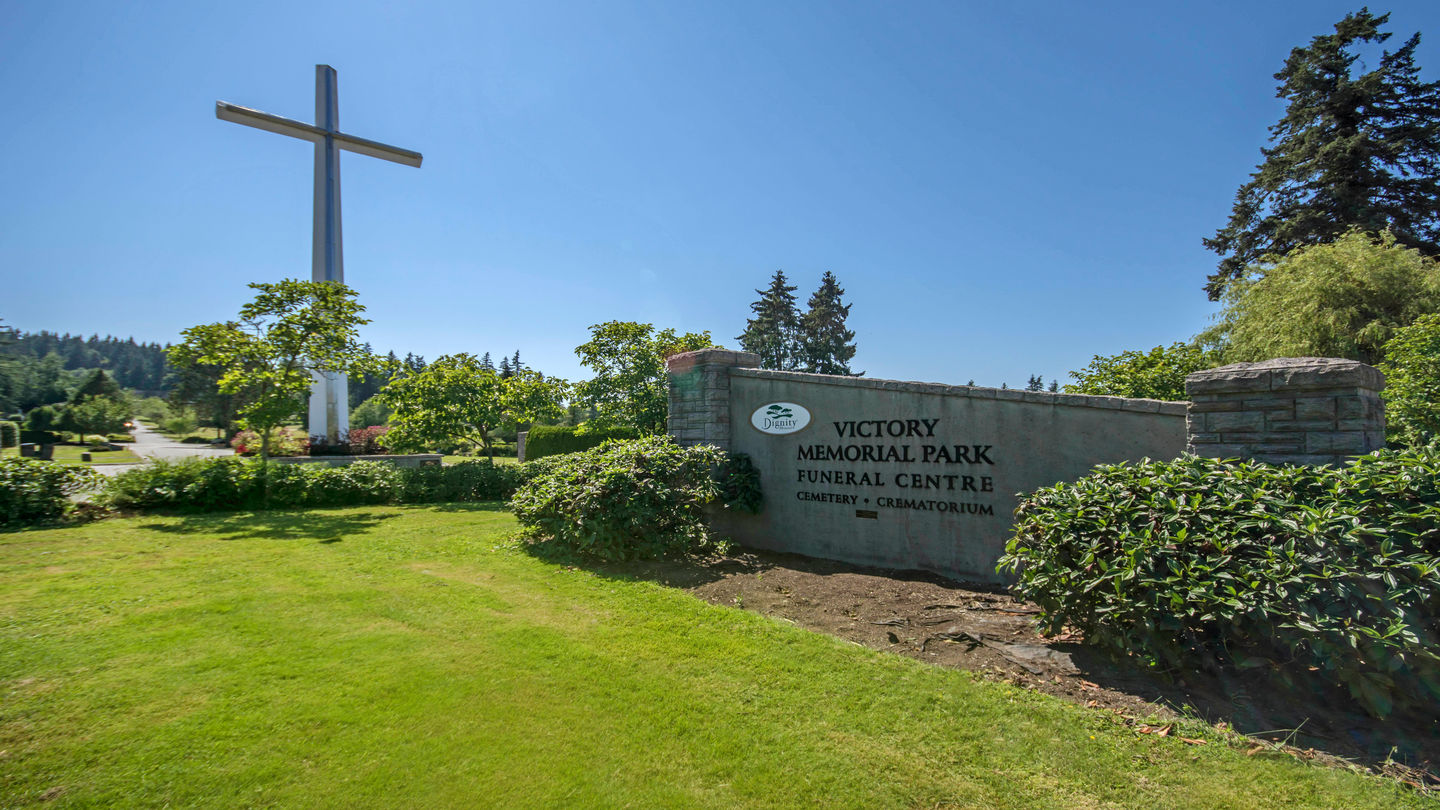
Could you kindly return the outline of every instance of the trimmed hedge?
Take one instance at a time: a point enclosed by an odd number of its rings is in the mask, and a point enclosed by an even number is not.
[[[1440,449],[1380,451],[1340,467],[1297,467],[1185,457],[1175,461],[1100,466],[1080,481],[1039,490],[1022,501],[1000,569],[1019,573],[1014,593],[1041,606],[1041,623],[1053,633],[1069,625],[1082,631],[1087,641],[1166,672],[1223,667],[1259,668],[1289,685],[1318,678],[1345,691],[1370,714],[1383,717],[1400,708],[1431,713],[1440,697]]]
[[[645,559],[703,549],[709,540],[703,508],[720,493],[710,471],[724,460],[723,452],[711,446],[679,447],[664,435],[629,441],[611,441],[595,449],[544,459],[510,500],[513,513],[540,547],[603,560]]]
[[[639,435],[635,429],[624,427],[593,429],[563,426],[534,426],[528,433],[525,446],[526,461],[557,455],[586,451],[597,447],[610,440],[638,439]]]
[[[37,459],[16,457],[0,457],[0,527],[13,528],[59,519],[69,511],[72,505],[68,497],[94,486],[100,479],[100,475],[89,468],[65,465],[56,462]]]
[[[382,462],[360,461],[338,467],[321,464],[263,464],[257,460],[232,458],[191,459],[175,462],[158,461],[111,477],[102,496],[105,503],[115,509],[134,510],[220,511],[250,509],[499,500],[509,497],[527,474],[521,467],[468,463],[444,467],[398,468]]]
[[[64,440],[64,436],[59,432],[44,430],[28,430],[22,429],[20,432],[20,443],[48,444],[59,444]]]
[[[17,422],[11,421],[0,421],[0,448],[18,447],[20,441],[20,426]]]

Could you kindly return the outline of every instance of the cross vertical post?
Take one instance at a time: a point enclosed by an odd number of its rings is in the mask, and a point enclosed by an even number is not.
[[[328,65],[316,65],[315,125],[325,133],[315,144],[312,268],[312,280],[344,282],[341,225],[339,155],[334,136],[338,131],[338,80],[336,71]],[[333,446],[348,432],[348,378],[344,375],[331,372],[317,372],[314,376],[309,403],[308,433],[312,436],[322,436]]]
[[[344,282],[341,225],[339,151],[344,150],[419,168],[423,159],[420,153],[339,132],[337,72],[329,65],[316,65],[316,123],[312,125],[221,101],[216,102],[216,118],[313,142],[315,151],[312,268],[312,280]],[[348,432],[348,381],[343,374],[317,373],[312,387],[309,408],[309,433],[336,444]]]

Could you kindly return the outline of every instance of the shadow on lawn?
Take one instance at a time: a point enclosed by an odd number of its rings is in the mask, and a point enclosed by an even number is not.
[[[170,534],[213,534],[224,540],[273,539],[312,540],[327,544],[341,542],[346,536],[367,530],[400,515],[393,513],[350,512],[338,513],[310,510],[306,511],[267,511],[183,516],[176,522],[142,524],[142,528]]]

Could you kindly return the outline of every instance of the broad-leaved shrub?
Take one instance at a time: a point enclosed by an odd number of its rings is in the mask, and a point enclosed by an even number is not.
[[[663,435],[628,441],[611,441],[595,449],[544,459],[544,467],[518,489],[510,502],[514,514],[535,540],[550,547],[601,560],[618,560],[651,558],[697,550],[709,542],[703,507],[717,497],[719,489],[710,471],[723,460],[723,452],[710,446],[680,447]]]
[[[0,527],[13,528],[54,520],[63,517],[71,507],[70,496],[95,486],[99,480],[99,474],[85,467],[63,465],[58,462],[10,456],[0,458]]]
[[[1121,654],[1133,654],[1164,672],[1231,666],[1261,668],[1290,684],[1316,676],[1345,689],[1367,711],[1383,717],[1402,705],[1430,710],[1440,697],[1440,451],[1380,451],[1340,467],[1298,467],[1186,457],[1170,462],[1147,461],[1098,467],[1083,479],[1036,491],[1021,502],[1000,569],[1019,574],[1013,591],[1042,607],[1041,624],[1054,633],[1069,625],[1082,631],[1087,641]]]

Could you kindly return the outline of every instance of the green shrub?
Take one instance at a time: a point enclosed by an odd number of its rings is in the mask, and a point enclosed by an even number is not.
[[[748,455],[742,453],[728,456],[715,475],[720,488],[720,499],[727,507],[758,515],[763,509],[763,493],[760,480],[760,474]]]
[[[135,442],[135,438],[133,434],[127,433],[111,433],[107,438],[110,443],[131,443]]]
[[[193,432],[197,429],[196,420],[188,413],[164,418],[160,423],[161,431],[172,435],[181,435]]]
[[[119,474],[108,480],[103,498],[110,507],[126,510],[218,511],[272,508],[301,508],[389,503],[417,503],[503,500],[511,495],[528,473],[526,465],[491,465],[480,461],[444,467],[397,468],[384,462],[361,461],[334,467],[323,464],[261,464],[258,460],[231,457],[216,459],[191,459],[175,462],[160,461]]]
[[[525,454],[527,461],[550,456],[584,451],[597,447],[611,439],[637,439],[639,433],[632,428],[621,427],[590,429],[584,427],[556,426],[536,426],[531,428],[526,439]]]
[[[523,480],[525,472],[521,465],[493,465],[485,461],[461,462],[447,467],[434,466],[402,469],[403,492],[401,496],[404,503],[457,502],[503,500],[509,498]]]
[[[99,474],[85,467],[63,465],[52,461],[15,457],[0,457],[0,527],[13,528],[57,519],[65,515],[71,507],[70,496],[94,486],[100,479]]]
[[[592,450],[555,457],[517,490],[510,505],[520,523],[539,541],[551,547],[602,560],[644,559],[697,550],[708,541],[703,509],[719,492],[710,470],[722,461],[723,452],[708,446],[681,448],[662,435],[633,441],[612,441]]]
[[[1385,385],[1380,394],[1385,402],[1385,420],[1388,439],[1392,446],[1416,447],[1429,443],[1440,434],[1440,314],[1421,315],[1412,325],[1399,328],[1384,346],[1385,360],[1378,368],[1385,374]]]
[[[13,421],[0,421],[0,448],[16,447],[20,442],[20,425]]]
[[[1287,683],[1317,677],[1346,690],[1365,710],[1382,717],[1402,706],[1431,711],[1440,694],[1440,450],[1381,451],[1339,467],[1277,467],[1255,462],[1230,462],[1187,456],[1175,461],[1100,466],[1082,480],[1033,492],[1016,511],[1016,528],[999,568],[1019,573],[1015,593],[1040,605],[1042,624],[1053,633],[1068,625],[1083,631],[1087,641],[1121,654],[1135,654],[1154,668],[1169,672],[1218,666],[1261,667]]]

